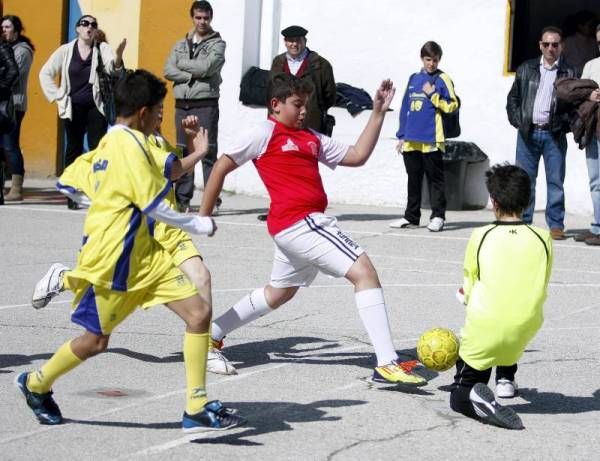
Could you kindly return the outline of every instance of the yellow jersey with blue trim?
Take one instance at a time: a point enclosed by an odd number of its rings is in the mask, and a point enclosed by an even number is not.
[[[58,180],[56,186],[60,190],[66,190],[73,193],[82,192],[92,201],[94,193],[94,177],[92,173],[94,157],[97,151],[93,150],[79,156],[74,162],[67,166]]]
[[[92,187],[93,191],[89,197],[92,201],[84,223],[84,243],[80,251],[76,268],[68,275],[72,279],[83,279],[94,285],[117,291],[133,291],[149,287],[172,267],[171,258],[150,233],[147,215],[162,201],[173,187],[165,169],[159,168],[150,152],[147,138],[141,132],[122,126],[112,128],[99,144],[93,156],[90,178],[86,187]]]

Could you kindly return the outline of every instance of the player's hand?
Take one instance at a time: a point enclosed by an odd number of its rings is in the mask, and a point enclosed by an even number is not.
[[[186,135],[186,136],[195,137],[201,127],[199,121],[198,117],[194,115],[187,115],[181,122],[182,127]]]
[[[402,153],[403,143],[404,145],[404,140],[399,140],[395,148],[398,154],[400,154]]]
[[[456,294],[455,295],[460,304],[465,305],[466,305],[466,302],[465,295],[463,287],[460,287],[456,292]]]
[[[385,79],[381,84],[377,90],[373,99],[373,112],[377,112],[384,113],[388,110],[392,100],[395,94],[396,89],[393,86],[393,82],[389,79]]]
[[[423,92],[424,92],[429,96],[435,92],[435,85],[433,85],[429,82],[426,82],[423,86],[422,88]]]
[[[122,60],[123,54],[127,44],[127,38],[122,38],[124,39],[120,42],[115,51],[116,62],[118,63],[122,63]]]
[[[199,152],[205,155],[208,151],[209,145],[208,134],[208,130],[200,126],[198,131],[192,140],[195,152]]]

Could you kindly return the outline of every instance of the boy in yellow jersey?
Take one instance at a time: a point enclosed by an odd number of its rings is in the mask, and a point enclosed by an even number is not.
[[[202,300],[206,305],[205,309],[212,310],[211,284],[210,273],[189,234],[177,226],[185,226],[190,217],[171,212],[172,225],[149,218],[149,229],[154,237],[172,257],[174,263],[190,280],[195,285]],[[189,155],[182,159],[180,151],[172,146],[160,133],[160,120],[156,132],[148,136],[149,153],[154,159],[160,171],[168,174],[171,162],[177,157],[182,163],[181,173],[191,170],[197,162],[203,158],[208,149],[208,135],[205,129],[200,127],[197,116],[188,116],[182,122],[182,127],[186,133]],[[81,156],[63,172],[57,183],[57,189],[79,205],[89,207],[95,194],[93,166],[96,152],[92,151]],[[44,307],[66,287],[61,285],[49,290],[48,283],[56,272],[65,272],[70,269],[58,262],[50,267],[47,273],[37,284],[32,299],[33,308],[39,309]],[[207,371],[220,374],[238,374],[235,369],[218,349],[214,348],[211,341],[209,345],[209,351],[207,363]],[[177,210],[174,188],[164,198],[170,209]],[[170,178],[173,182],[179,178],[170,170]],[[188,229],[193,233],[194,229]]]
[[[147,138],[153,131],[162,112],[162,101],[166,93],[165,84],[147,71],[139,70],[127,74],[115,87],[115,100],[118,126],[104,137],[97,148],[93,164],[94,180],[94,196],[84,223],[84,243],[80,251],[76,268],[68,273],[57,272],[56,279],[64,278],[64,284],[75,292],[73,322],[86,328],[84,334],[66,343],[37,371],[18,375],[15,383],[40,423],[53,425],[62,423],[62,415],[52,396],[51,388],[54,381],[91,357],[106,350],[112,330],[139,306],[146,307],[163,303],[186,322],[183,345],[184,362],[186,373],[186,405],[181,426],[185,432],[228,429],[245,423],[244,419],[218,401],[207,401],[205,380],[208,334],[211,312],[205,308],[194,286],[180,270],[174,266],[171,257],[150,234],[148,217],[168,222],[171,213],[162,201],[171,188],[170,176],[181,174],[185,164],[174,158],[162,174],[151,154]],[[187,225],[197,233],[212,235],[216,229],[211,219],[188,216]],[[49,287],[59,285],[60,280],[49,280]]]
[[[493,166],[486,174],[486,182],[496,218],[494,223],[474,230],[467,247],[465,256],[463,293],[466,306],[465,324],[461,331],[461,343],[450,401],[451,408],[455,411],[490,424],[509,429],[522,429],[523,425],[520,418],[512,408],[500,406],[494,398],[494,393],[487,385],[491,375],[492,367],[496,367],[497,393],[499,397],[512,397],[514,393],[517,362],[543,323],[543,308],[552,266],[552,242],[549,232],[523,222],[521,217],[529,202],[530,181],[526,171],[516,166],[505,164]]]

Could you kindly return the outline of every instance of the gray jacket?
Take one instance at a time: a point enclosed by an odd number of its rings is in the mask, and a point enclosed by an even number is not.
[[[182,100],[215,99],[219,97],[219,88],[222,81],[221,70],[224,64],[226,43],[221,38],[219,32],[214,32],[200,42],[192,54],[192,44],[193,30],[186,37],[175,44],[167,60],[164,70],[164,77],[173,82],[173,89],[175,100]]]
[[[19,76],[13,86],[12,93],[14,105],[16,111],[25,112],[27,109],[27,85],[29,73],[33,58],[33,50],[26,42],[20,41],[12,45],[15,57],[19,70]]]

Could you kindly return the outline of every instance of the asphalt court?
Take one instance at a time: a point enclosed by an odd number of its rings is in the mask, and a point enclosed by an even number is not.
[[[395,387],[374,388],[366,381],[375,360],[355,308],[352,289],[346,281],[319,275],[311,289],[302,289],[288,305],[227,337],[225,352],[238,368],[238,376],[208,376],[208,396],[238,408],[249,420],[248,426],[233,431],[186,436],[179,429],[184,403],[184,373],[181,352],[183,324],[163,306],[136,313],[114,332],[108,352],[87,362],[57,382],[53,391],[68,424],[52,427],[39,426],[12,386],[16,374],[39,366],[64,342],[82,331],[69,321],[69,294],[63,294],[43,310],[35,311],[29,304],[32,287],[54,261],[73,266],[80,242],[84,211],[71,211],[51,192],[42,188],[28,191],[26,203],[0,207],[0,326],[2,345],[0,356],[0,450],[2,459],[291,459],[479,459],[561,459],[594,458],[600,446],[596,436],[600,410],[600,382],[598,336],[600,325],[599,249],[569,240],[554,244],[555,260],[543,327],[522,358],[517,376],[521,396],[505,401],[519,413],[527,429],[514,432],[489,427],[455,414],[449,409],[447,388],[454,372],[430,373],[428,386],[411,390]],[[398,209],[333,204],[327,212],[337,217],[341,228],[357,240],[372,258],[383,284],[396,346],[404,359],[414,358],[416,341],[422,330],[441,325],[458,332],[464,317],[464,309],[456,302],[453,294],[462,281],[462,257],[472,228],[492,221],[491,210],[448,212],[447,230],[435,235],[423,227],[413,230],[394,230],[387,228]],[[194,238],[212,272],[214,309],[217,316],[248,292],[268,281],[273,253],[272,242],[257,214],[266,211],[266,199],[226,194],[215,238]],[[567,231],[585,230],[590,217],[567,215]],[[543,224],[543,213],[536,213],[536,223]]]

